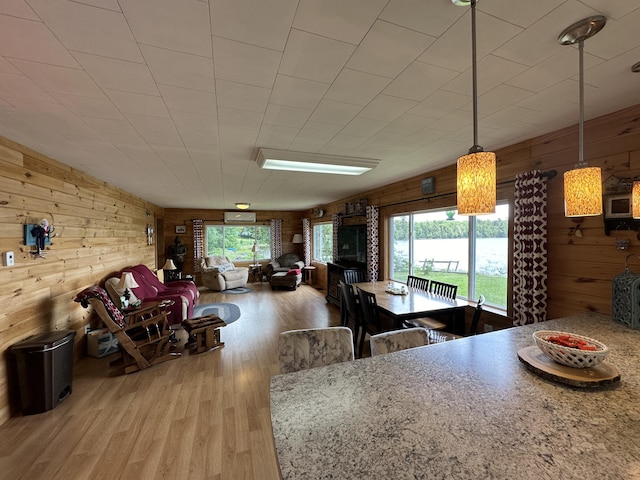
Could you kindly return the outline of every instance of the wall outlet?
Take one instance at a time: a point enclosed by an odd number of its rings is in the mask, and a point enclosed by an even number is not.
[[[489,324],[484,324],[484,333],[493,331],[493,326]]]
[[[3,255],[3,265],[6,266],[14,266],[14,252],[10,251],[8,252],[4,252]]]

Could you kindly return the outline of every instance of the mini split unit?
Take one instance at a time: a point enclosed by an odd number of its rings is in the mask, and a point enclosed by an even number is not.
[[[224,223],[256,223],[256,212],[224,212]]]

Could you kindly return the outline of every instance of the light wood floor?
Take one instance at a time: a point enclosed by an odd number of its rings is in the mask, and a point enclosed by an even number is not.
[[[0,479],[156,479],[275,480],[280,478],[273,444],[269,407],[269,380],[277,372],[277,335],[288,329],[338,325],[339,309],[325,302],[325,292],[303,285],[295,291],[272,291],[268,285],[256,283],[253,292],[242,295],[229,295],[202,290],[200,303],[225,302],[238,304],[242,312],[241,319],[221,329],[224,348],[196,355],[188,355],[129,375],[109,376],[109,357],[101,359],[85,358],[74,365],[73,394],[52,410],[38,415],[14,417],[0,427]]]

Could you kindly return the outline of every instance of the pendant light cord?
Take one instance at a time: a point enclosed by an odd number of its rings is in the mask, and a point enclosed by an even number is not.
[[[476,153],[484,150],[478,144],[478,119],[477,106],[478,102],[477,97],[478,97],[477,86],[477,69],[476,64],[477,60],[476,45],[476,0],[471,0],[472,31],[472,84],[473,106],[473,145],[469,151],[469,153]]]
[[[580,94],[579,103],[580,107],[579,130],[579,160],[578,164],[581,168],[585,166],[583,149],[584,141],[584,39],[579,39],[579,68],[580,72],[579,77],[579,96]]]

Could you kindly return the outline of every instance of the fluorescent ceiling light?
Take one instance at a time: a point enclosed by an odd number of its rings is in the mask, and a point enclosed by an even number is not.
[[[300,152],[265,149],[260,149],[257,156],[257,161],[259,166],[264,169],[294,171],[310,173],[319,173],[349,175],[360,175],[378,166],[379,160],[353,157],[347,157]]]

